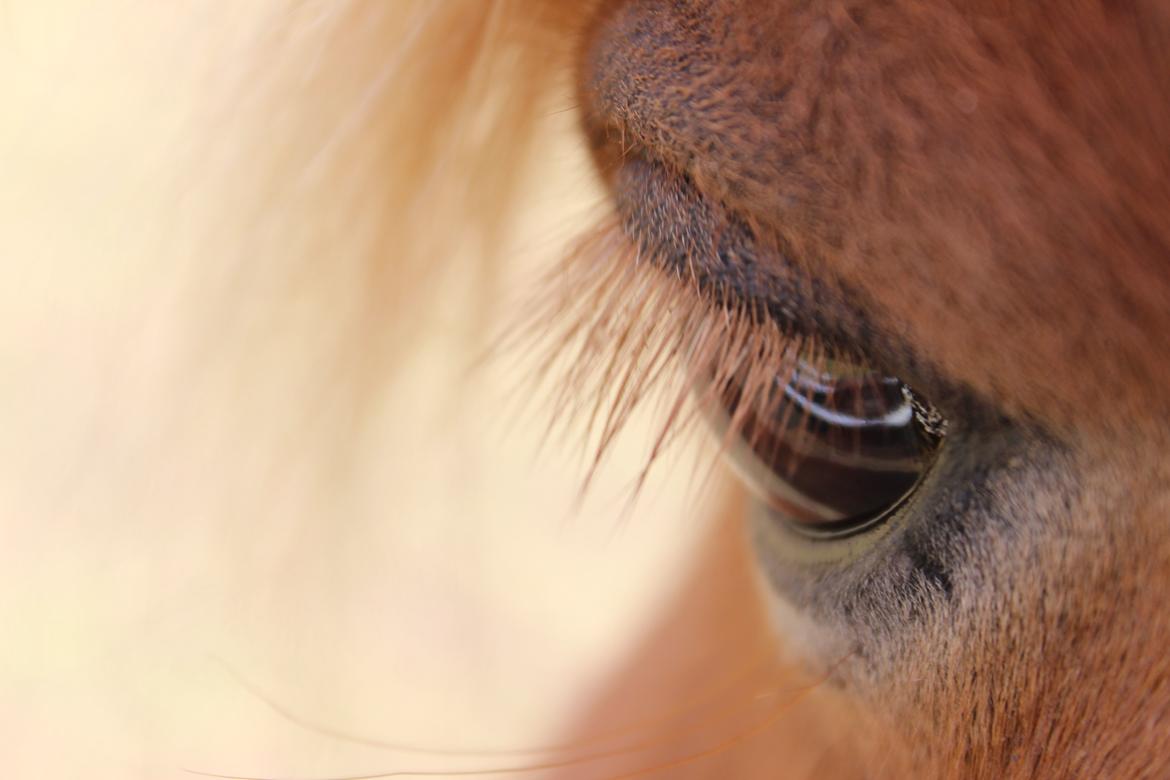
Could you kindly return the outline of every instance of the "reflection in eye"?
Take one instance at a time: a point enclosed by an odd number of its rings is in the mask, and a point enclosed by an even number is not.
[[[753,402],[747,410],[738,408],[742,390],[736,383],[727,384],[722,394],[725,420],[738,417],[736,441],[731,444],[732,461],[763,500],[796,530],[821,538],[850,535],[881,521],[912,492],[934,460],[945,432],[945,421],[900,380],[874,371],[863,365],[841,360],[817,361],[817,366],[801,359],[787,377],[775,379],[765,403]]]

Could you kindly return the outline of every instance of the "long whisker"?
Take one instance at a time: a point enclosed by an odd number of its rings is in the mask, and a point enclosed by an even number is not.
[[[403,777],[477,777],[505,774],[518,775],[572,767],[633,754],[662,745],[664,740],[652,740],[641,743],[599,752],[586,756],[530,764],[472,770],[408,770],[317,778],[302,778],[225,774],[189,769],[183,769],[188,774],[220,780],[380,780]],[[773,724],[793,706],[827,680],[827,676],[808,685],[790,689],[794,696],[780,701],[767,718],[736,736],[723,741],[711,749],[689,755],[665,765],[660,765],[619,777],[635,777],[653,773],[674,766],[692,762],[725,751],[765,730]],[[777,690],[753,696],[753,701],[778,696],[785,691]]]
[[[727,679],[685,700],[669,710],[613,728],[597,732],[585,739],[572,742],[529,748],[499,749],[462,749],[438,748],[413,744],[387,741],[350,734],[314,723],[274,700],[222,659],[216,659],[226,672],[244,689],[287,721],[307,730],[341,741],[398,752],[451,757],[494,757],[538,755],[582,750],[637,731],[679,720],[746,681],[762,669],[774,650],[769,644],[765,643],[749,654],[748,660]]]

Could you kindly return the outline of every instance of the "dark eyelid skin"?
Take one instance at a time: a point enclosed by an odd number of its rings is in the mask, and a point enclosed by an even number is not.
[[[867,314],[865,297],[833,279],[819,279],[807,270],[816,263],[794,261],[790,250],[767,237],[746,218],[706,198],[689,178],[638,148],[615,151],[604,135],[594,152],[600,156],[613,155],[600,169],[609,173],[607,182],[627,235],[638,245],[641,255],[667,272],[692,279],[716,299],[757,309],[790,333],[813,338],[836,352],[854,355],[915,386],[949,415],[973,419],[999,416],[990,403],[977,398],[970,388],[945,376],[934,364],[922,358],[907,342],[888,330],[876,327]]]

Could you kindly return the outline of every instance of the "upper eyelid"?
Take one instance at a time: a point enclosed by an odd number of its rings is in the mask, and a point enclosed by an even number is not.
[[[667,170],[661,163],[638,154],[627,159],[612,193],[625,230],[641,251],[641,257],[677,276],[690,279],[714,300],[726,299],[771,320],[784,331],[829,342],[838,342],[841,349],[864,350],[862,334],[876,335],[877,331],[866,323],[863,311],[848,304],[844,295],[809,272],[808,262],[796,262],[785,248],[764,243],[746,220],[719,203],[708,201],[687,175]],[[669,212],[662,202],[672,203],[675,213]]]
[[[837,353],[864,362],[919,389],[943,407],[948,399],[970,396],[971,388],[954,380],[897,332],[898,312],[877,312],[866,294],[852,289],[840,278],[818,275],[815,269],[833,267],[817,256],[800,256],[773,231],[753,224],[752,218],[709,196],[686,172],[640,145],[617,149],[603,137],[592,151],[602,171],[627,235],[639,249],[639,262],[650,262],[678,277],[695,283],[708,301],[738,307],[794,336],[813,339]],[[979,403],[978,407],[995,408],[989,403]]]
[[[661,163],[640,154],[626,160],[612,195],[627,233],[647,257],[668,272],[691,278],[700,286],[717,295],[724,292],[736,295],[743,303],[761,307],[784,328],[809,329],[812,323],[806,322],[805,285],[795,272],[788,284],[760,262],[757,252],[758,239],[746,221],[722,206],[706,199],[686,174],[671,171]]]

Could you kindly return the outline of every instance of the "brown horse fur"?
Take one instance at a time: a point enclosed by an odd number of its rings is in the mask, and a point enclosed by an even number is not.
[[[309,258],[336,235],[347,236],[337,261],[372,294],[354,333],[378,330],[387,292],[454,249],[443,226],[458,223],[490,249],[526,159],[523,153],[548,89],[572,88],[603,179],[621,197],[620,169],[628,155],[651,160],[693,187],[693,196],[724,228],[737,218],[755,237],[765,280],[814,279],[830,291],[820,317],[846,323],[845,336],[864,334],[887,365],[972,401],[954,406],[960,431],[907,524],[855,556],[812,567],[796,560],[773,531],[755,524],[756,558],[779,640],[763,622],[737,546],[738,512],[731,512],[695,582],[730,583],[713,604],[683,594],[665,632],[636,664],[598,704],[597,717],[670,701],[715,658],[722,664],[760,637],[792,651],[800,678],[828,680],[762,737],[678,765],[679,746],[640,755],[639,767],[661,762],[663,776],[1164,777],[1170,775],[1170,621],[1161,598],[1170,587],[1170,464],[1167,460],[1170,364],[1170,7],[1156,0],[799,2],[786,0],[608,0],[598,3],[445,0],[441,3],[348,3],[321,34],[268,43],[256,67],[257,113],[288,105],[289,144],[270,150],[259,137],[242,154],[285,215],[304,207],[282,177],[333,149],[309,180],[312,236],[297,243]],[[651,246],[656,238],[633,231],[631,242]]]

